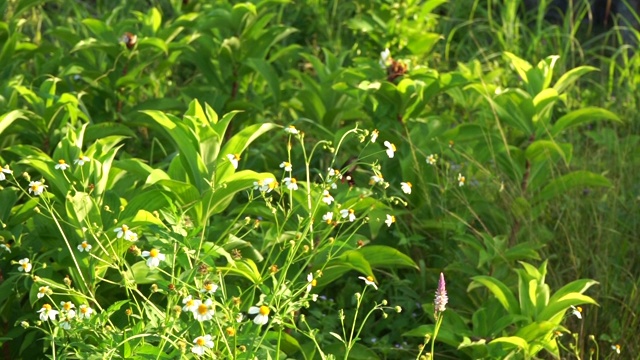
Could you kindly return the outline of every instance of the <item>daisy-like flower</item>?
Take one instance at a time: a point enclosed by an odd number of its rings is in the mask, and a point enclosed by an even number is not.
[[[374,280],[372,276],[368,276],[366,277],[360,276],[358,278],[364,281],[366,285],[374,287],[375,290],[378,290],[378,287]]]
[[[386,68],[387,64],[387,62],[390,58],[390,51],[387,47],[385,50],[380,53],[380,58],[379,63],[382,68]]]
[[[79,165],[77,166],[82,166],[86,163],[90,161],[90,158],[86,156],[83,155],[78,158],[79,159],[74,160],[74,164]]]
[[[331,224],[333,219],[333,212],[327,212],[327,213],[323,215],[322,219],[329,224]]]
[[[150,251],[143,251],[141,255],[145,258],[148,258],[146,263],[148,267],[152,269],[159,266],[160,262],[165,260],[165,255],[160,253],[161,252],[157,249],[153,249]]]
[[[66,163],[64,159],[60,159],[59,161],[58,159],[58,163],[59,164],[55,165],[55,169],[58,170],[63,170],[61,171],[67,170],[70,166],[70,165]]]
[[[292,164],[288,162],[285,161],[280,164],[279,167],[285,169],[283,170],[291,172],[292,170]]]
[[[227,154],[226,156],[231,163],[235,170],[236,169],[238,168],[238,163],[241,158],[240,157],[238,154]]]
[[[253,322],[258,325],[262,325],[267,324],[268,320],[268,316],[270,313],[270,309],[267,305],[262,305],[258,307],[256,306],[250,307],[248,313],[253,315],[254,314],[258,314],[254,317]]]
[[[5,166],[5,167],[0,170],[0,181],[2,181],[6,179],[6,175],[4,174],[12,174],[13,172],[13,171],[9,169],[8,165]]]
[[[18,269],[21,273],[22,272],[24,271],[26,273],[30,272],[32,268],[32,264],[31,264],[29,259],[28,258],[24,258],[18,261],[19,267]]]
[[[200,304],[201,304],[201,301],[197,299],[193,299],[191,295],[190,295],[183,299],[182,303],[184,304],[183,311],[188,312],[196,313]]]
[[[124,224],[120,227],[119,227],[114,230],[117,234],[117,238],[124,238],[125,240],[132,241],[136,241],[137,239],[137,234],[136,234],[130,230],[128,226]]]
[[[63,301],[61,303],[60,302],[61,308],[67,319],[71,319],[74,318],[76,314],[75,309],[74,311],[75,306],[72,302],[68,301]]]
[[[89,251],[93,248],[92,247],[87,241],[83,241],[82,243],[77,246],[77,249],[81,252],[91,252]]]
[[[286,187],[290,190],[298,190],[297,180],[295,178],[285,177],[283,180],[284,183]]]
[[[43,185],[42,182],[38,181],[31,181],[29,184],[29,192],[32,193],[37,196],[42,194],[44,191],[48,186],[47,185]]]
[[[466,181],[466,177],[459,173],[457,178],[459,186],[460,187],[464,186]]]
[[[214,294],[218,287],[218,285],[210,281],[206,281],[203,285],[203,288],[199,291],[202,293]]]
[[[443,273],[441,273],[439,278],[438,287],[436,292],[434,301],[436,316],[441,313],[445,311],[448,300],[446,289],[446,285]]]
[[[11,253],[10,245],[8,244],[0,244],[0,248],[10,253]]]
[[[341,209],[340,212],[342,218],[349,218],[347,219],[351,222],[355,221],[356,218],[355,213],[353,209]]]
[[[396,150],[396,146],[388,141],[385,141],[384,144],[387,149],[386,148],[386,152],[389,158],[393,158],[395,154]]]
[[[196,309],[193,313],[196,320],[201,322],[213,319],[212,318],[215,313],[215,309],[213,303],[211,299],[208,299],[204,302],[200,302]]]
[[[334,200],[334,199],[329,192],[330,191],[324,190],[323,192],[323,196],[322,201],[328,205],[332,205],[331,204]]]
[[[376,129],[374,129],[371,133],[371,142],[374,143],[375,143],[379,135],[379,131]]]
[[[386,217],[385,223],[386,223],[389,228],[394,222],[395,224],[396,220],[395,216],[387,214]]]
[[[203,356],[207,350],[208,349],[212,349],[214,346],[211,335],[203,335],[205,336],[200,336],[195,339],[193,341],[195,345],[193,346],[191,352],[199,356]]]
[[[293,135],[295,135],[299,134],[298,128],[297,130],[295,127],[296,126],[291,125],[284,129],[285,133]]]
[[[379,184],[384,182],[384,179],[382,175],[374,175],[370,177],[369,185],[374,185]]]
[[[48,286],[41,286],[43,287],[39,287],[37,298],[40,299],[44,297],[46,295],[48,295],[52,293],[50,287]]]
[[[401,182],[401,187],[402,191],[406,194],[411,194],[412,190],[412,184],[409,182]]]
[[[576,307],[572,305],[571,306],[571,311],[573,315],[579,319],[582,319],[582,309],[580,306]]]
[[[307,277],[308,284],[307,287],[306,292],[309,293],[313,287],[314,287],[317,285],[317,281],[318,280],[314,279],[313,273],[309,273]]]
[[[84,304],[79,306],[79,317],[82,319],[89,319],[92,315],[94,312],[94,310],[90,307],[87,305]]]
[[[59,312],[56,310],[52,309],[51,305],[49,304],[44,304],[43,307],[37,312],[41,315],[39,317],[41,321],[54,320],[55,320],[56,315],[57,316]]]
[[[339,169],[337,169],[329,168],[328,171],[329,178],[335,177],[339,179],[343,179],[341,178],[343,177]]]
[[[275,182],[275,179],[271,178],[267,178],[262,180],[256,181],[255,180],[253,184],[254,186],[254,190],[258,190],[262,192],[267,192],[267,193],[271,191],[277,186],[277,182]]]
[[[622,353],[621,352],[621,346],[618,344],[613,344],[615,345],[611,345],[611,349],[615,351],[618,354]]]
[[[438,155],[436,154],[431,154],[427,156],[426,161],[429,165],[434,165],[436,164],[438,159]]]

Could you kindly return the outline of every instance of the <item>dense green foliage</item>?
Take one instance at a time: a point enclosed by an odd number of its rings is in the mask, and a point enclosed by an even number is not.
[[[638,188],[633,169],[640,167],[638,115],[640,56],[622,42],[624,25],[592,30],[584,3],[560,23],[547,23],[544,7],[526,10],[520,1],[373,0],[292,2],[287,0],[223,1],[168,0],[136,1],[9,0],[0,4],[0,258],[1,358],[139,359],[219,358],[226,359],[398,359],[435,357],[465,359],[608,358],[637,356],[640,307]]]

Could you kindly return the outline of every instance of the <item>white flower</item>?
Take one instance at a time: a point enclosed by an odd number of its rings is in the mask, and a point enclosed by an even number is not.
[[[82,243],[77,246],[77,249],[81,252],[91,252],[89,251],[93,248],[92,247],[87,241],[83,241]]]
[[[461,187],[465,185],[466,177],[459,173],[457,179],[460,187]]]
[[[71,319],[75,317],[76,315],[75,309],[74,311],[75,306],[72,302],[68,301],[67,302],[63,301],[60,304],[64,313],[65,313],[67,319]]]
[[[208,281],[203,285],[203,288],[199,291],[202,293],[214,294],[218,287],[218,285],[212,282]]]
[[[114,230],[117,234],[117,238],[124,238],[125,240],[132,241],[136,241],[138,237],[137,238],[137,234],[133,233],[126,224],[124,224],[120,227],[119,227]]]
[[[191,295],[190,295],[183,299],[182,303],[184,304],[183,311],[187,312],[187,311],[191,312],[195,314],[197,312],[198,308],[201,303],[201,301],[197,299],[193,299]]]
[[[313,278],[313,273],[309,273],[307,277],[308,284],[307,287],[306,292],[309,293],[313,287],[315,287],[317,284],[317,280]]]
[[[427,156],[426,161],[429,165],[434,165],[436,164],[438,159],[438,155],[436,154],[431,154]]]
[[[44,297],[46,295],[51,293],[50,287],[48,286],[41,286],[43,287],[39,287],[37,298],[40,299]]]
[[[324,190],[323,193],[323,197],[322,201],[328,205],[332,205],[331,204],[334,200],[334,199],[329,192],[330,191]]]
[[[88,305],[82,304],[84,305],[80,305],[79,310],[79,316],[82,320],[82,318],[89,319],[94,312],[94,310],[90,307]]]
[[[141,255],[143,256],[141,257],[147,258],[148,256],[147,262],[147,266],[152,269],[159,266],[160,262],[165,260],[165,255],[160,253],[161,252],[157,249],[153,249],[150,251],[143,251]]]
[[[614,344],[616,345],[611,345],[611,349],[615,351],[618,354],[620,354],[621,350],[621,346],[618,344]]]
[[[229,160],[234,168],[235,169],[239,168],[238,167],[238,163],[241,158],[240,157],[238,154],[227,154],[226,156]]]
[[[381,67],[386,68],[387,62],[390,58],[390,51],[387,47],[385,50],[380,53],[380,58],[379,63]]]
[[[55,320],[56,315],[57,316],[59,312],[57,310],[53,310],[50,304],[44,304],[43,307],[37,312],[41,314],[40,315],[39,317],[41,321],[54,320]]]
[[[292,134],[290,135],[295,135],[299,134],[299,131],[294,127],[296,126],[291,125],[284,129],[285,133]]]
[[[10,246],[7,244],[0,244],[0,248],[10,253],[11,253]]]
[[[292,170],[292,164],[288,162],[285,161],[280,164],[280,168],[284,168],[285,171],[287,171],[291,172]]]
[[[271,178],[267,178],[262,180],[256,181],[255,180],[253,184],[254,186],[254,190],[258,190],[262,192],[267,192],[267,193],[271,191],[277,186],[277,182],[275,182],[275,179]]]
[[[14,172],[8,168],[8,165],[1,169],[0,174],[0,181],[2,181],[6,179],[6,175],[4,174],[11,174]]]
[[[370,177],[370,180],[369,185],[373,185],[383,183],[384,181],[384,179],[382,175],[374,175]]]
[[[294,178],[287,177],[283,179],[283,181],[286,187],[290,190],[296,190],[298,189],[297,180]]]
[[[85,163],[90,161],[90,158],[86,156],[83,155],[78,158],[79,159],[74,160],[74,164],[81,166],[83,166]]]
[[[355,221],[356,217],[353,209],[341,209],[340,212],[342,218],[347,218],[348,216],[348,220],[351,222]]]
[[[396,220],[395,216],[387,214],[386,217],[385,223],[386,223],[389,228]]]
[[[65,319],[64,321],[60,321],[59,324],[60,328],[64,329],[65,330],[69,330],[71,329],[71,325],[69,321]]]
[[[205,336],[200,336],[198,337],[193,341],[195,345],[193,346],[191,351],[195,354],[200,356],[204,355],[207,349],[212,349],[214,346],[211,335],[203,335]]]
[[[409,182],[401,182],[401,187],[402,191],[406,194],[411,194],[412,190],[412,184]]]
[[[372,276],[364,277],[362,276],[358,277],[358,278],[364,281],[366,285],[368,285],[374,287],[377,291],[378,289],[378,288]]]
[[[37,196],[42,194],[44,190],[48,187],[47,185],[43,185],[40,181],[31,181],[29,184],[29,192],[32,193]]]
[[[578,306],[578,307],[571,305],[572,313],[575,316],[579,319],[582,319],[582,308]]]
[[[29,259],[27,258],[25,258],[18,261],[19,265],[20,265],[18,269],[21,273],[23,271],[26,273],[30,272],[32,268],[32,264],[31,264]]]
[[[387,149],[386,152],[389,158],[393,158],[396,151],[396,146],[388,141],[385,141],[384,144]]]
[[[270,312],[270,308],[269,307],[265,305],[261,305],[260,307],[254,306],[249,309],[248,313],[254,315],[252,314],[257,314],[254,319],[253,322],[258,325],[263,325],[267,323],[268,321],[268,316]]]
[[[67,170],[70,166],[70,165],[66,163],[64,159],[60,159],[57,165],[55,165],[55,169],[58,170],[63,170],[61,171]]]
[[[330,178],[333,177],[337,177],[338,179],[342,179],[342,175],[339,169],[337,169],[329,168],[328,171],[329,171],[328,174]]]
[[[328,213],[324,214],[322,218],[323,220],[324,221],[330,224],[332,222],[333,218],[333,212],[326,212]]]
[[[374,143],[375,143],[379,135],[379,131],[376,129],[374,129],[371,133],[371,142]]]
[[[193,313],[195,319],[201,322],[213,319],[212,318],[215,313],[214,305],[211,299],[207,299],[204,303],[202,302],[198,305],[196,310]]]

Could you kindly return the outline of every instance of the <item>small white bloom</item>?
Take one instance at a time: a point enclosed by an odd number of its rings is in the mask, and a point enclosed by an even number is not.
[[[37,312],[41,315],[39,317],[41,321],[54,320],[55,320],[56,315],[57,316],[59,312],[57,310],[53,310],[50,304],[44,304],[43,307]]]
[[[267,324],[268,320],[268,316],[270,312],[270,308],[269,307],[265,305],[261,305],[260,307],[254,306],[249,309],[248,313],[254,315],[252,314],[257,314],[254,319],[253,322],[258,325],[262,325]]]
[[[92,247],[87,241],[83,241],[82,243],[77,246],[77,249],[81,252],[91,252],[89,251],[93,248]]]
[[[44,297],[46,295],[51,293],[50,287],[48,286],[41,286],[43,287],[39,287],[37,298],[40,299]]]
[[[387,149],[386,152],[389,158],[393,158],[395,154],[396,150],[396,146],[388,141],[385,141],[384,144]]]
[[[427,156],[426,161],[429,165],[434,165],[436,164],[438,159],[438,155],[436,154],[431,154]]]
[[[330,224],[332,222],[333,218],[333,212],[326,212],[328,213],[324,214],[322,218],[323,220],[324,221]]]
[[[25,258],[18,261],[19,265],[18,271],[19,270],[20,272],[24,271],[26,273],[30,272],[32,268],[32,264],[31,264],[29,259],[27,258]]]
[[[74,311],[75,306],[72,302],[68,301],[67,302],[63,301],[60,303],[62,311],[64,312],[67,319],[71,319],[75,317],[76,315],[75,309]]]
[[[13,171],[9,169],[8,165],[6,166],[0,170],[0,181],[2,181],[6,179],[6,175],[4,174],[12,174],[13,172]]]
[[[579,319],[582,319],[582,308],[578,306],[579,307],[576,307],[572,305],[571,307],[572,311],[572,314]]]
[[[235,170],[236,169],[238,168],[238,163],[241,158],[240,157],[238,154],[227,154],[226,156],[231,163]]]
[[[334,177],[339,178],[337,179],[342,179],[343,176],[342,175],[339,169],[337,169],[329,168],[328,171],[329,178]]]
[[[299,134],[299,131],[294,127],[296,126],[290,125],[284,129],[285,133],[292,134],[290,135],[295,135]]]
[[[81,166],[82,166],[86,163],[90,161],[90,158],[86,156],[83,155],[78,158],[79,159],[74,160],[74,164]]]
[[[385,50],[380,53],[380,59],[379,63],[381,67],[386,68],[387,62],[390,58],[390,51],[387,47]]]
[[[322,201],[328,205],[332,205],[331,204],[334,200],[334,199],[329,192],[330,191],[324,190],[323,193],[323,197]]]
[[[165,260],[165,255],[160,253],[161,252],[157,249],[153,249],[150,251],[143,251],[141,255],[145,258],[149,258],[147,260],[147,266],[152,269],[159,266],[160,262]]]
[[[212,282],[209,281],[205,283],[200,291],[202,293],[214,294],[218,287],[218,285]]]
[[[371,134],[371,142],[374,143],[375,143],[379,135],[379,131],[376,129],[374,129]]]
[[[367,285],[374,287],[377,291],[378,289],[377,285],[374,281],[373,277],[371,276],[366,277],[360,276],[358,278],[364,281],[366,285]]]
[[[382,175],[374,175],[370,177],[369,185],[374,185],[384,183],[384,179]]]
[[[315,287],[317,284],[317,280],[313,278],[313,273],[309,273],[307,277],[308,284],[307,287],[306,292],[309,293],[313,287]]]
[[[44,190],[48,187],[47,185],[43,185],[40,181],[31,181],[29,184],[29,192],[32,193],[37,196],[42,194]]]
[[[201,301],[197,299],[193,299],[191,295],[190,295],[183,299],[182,303],[184,304],[183,311],[188,312],[186,311],[194,313],[197,312],[198,308],[201,303]]]
[[[253,184],[254,186],[254,190],[258,190],[262,192],[267,192],[267,193],[271,191],[277,186],[277,182],[275,182],[275,179],[271,178],[267,178],[262,180],[256,181],[255,180]]]
[[[464,186],[466,181],[466,177],[459,173],[457,179],[460,187]]]
[[[204,302],[200,302],[197,308],[193,313],[196,320],[201,322],[213,319],[212,318],[215,313],[215,308],[213,303],[211,299],[208,299]]]
[[[290,190],[298,190],[297,180],[294,178],[287,177],[283,179],[283,181],[286,187]]]
[[[621,346],[618,344],[614,344],[616,345],[611,345],[611,349],[615,351],[618,355],[621,353]]]
[[[58,170],[63,170],[61,171],[67,170],[70,166],[70,165],[66,163],[64,159],[60,159],[57,165],[55,165],[55,169]]]
[[[349,218],[347,219],[351,222],[355,221],[356,218],[354,210],[350,209],[341,209],[340,212],[342,218]]]
[[[8,244],[0,244],[0,248],[10,253],[11,253],[11,250]]]
[[[84,305],[80,305],[79,310],[79,317],[82,319],[89,319],[92,315],[94,312],[94,310],[90,307],[88,305],[82,304]]]
[[[132,241],[136,241],[137,239],[137,234],[136,234],[130,230],[128,226],[124,224],[120,227],[119,227],[114,230],[117,234],[117,238],[124,238],[125,240]]]
[[[387,214],[386,217],[385,223],[386,223],[389,228],[396,220],[395,216]]]
[[[412,184],[409,182],[401,182],[401,187],[402,191],[406,194],[411,194],[412,190]]]
[[[205,336],[200,336],[198,337],[193,341],[195,345],[193,346],[191,352],[199,356],[203,356],[205,353],[207,349],[212,349],[214,346],[211,335],[203,335]]]
[[[292,172],[292,164],[288,162],[285,161],[280,164],[280,168],[282,168],[286,171]]]

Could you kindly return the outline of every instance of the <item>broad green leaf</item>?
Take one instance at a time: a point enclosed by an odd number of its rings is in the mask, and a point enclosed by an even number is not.
[[[240,276],[245,278],[249,280],[254,284],[260,284],[262,280],[260,273],[255,263],[250,259],[242,259],[229,266],[223,267],[217,267],[218,271],[225,275],[231,275]]]
[[[159,38],[153,37],[149,37],[141,39],[138,42],[138,49],[142,50],[146,48],[156,48],[160,50],[166,55],[167,55],[169,51],[168,46],[165,42],[165,41]]]
[[[558,301],[558,299],[562,298],[568,294],[573,293],[583,293],[592,286],[599,284],[597,281],[589,279],[581,279],[569,283],[564,286],[555,292],[551,297],[549,301],[550,303]]]
[[[532,69],[532,65],[526,61],[518,57],[514,54],[509,52],[504,52],[504,54],[511,63],[511,64],[517,72],[520,77],[525,83],[529,82],[528,76],[528,72]]]
[[[133,281],[139,285],[146,284],[150,284],[159,282],[163,280],[163,276],[161,272],[157,269],[150,269],[147,265],[145,260],[134,263],[131,267],[131,272],[123,272],[128,281]]]
[[[443,36],[441,34],[422,31],[418,30],[412,32],[408,37],[407,48],[415,55],[423,55],[429,53],[441,38],[442,40]]]
[[[467,290],[468,291],[481,285],[487,287],[496,298],[509,313],[513,315],[521,314],[518,303],[514,295],[506,285],[500,281],[490,276],[476,276],[472,278],[473,282],[469,286]]]
[[[321,268],[323,275],[318,280],[318,286],[323,287],[328,285],[350,271],[355,270],[366,277],[369,276],[373,276],[372,270],[370,264],[366,261],[365,257],[356,250],[348,250],[338,257],[331,260],[322,267]],[[354,276],[356,279],[358,276]]]
[[[604,176],[587,171],[576,171],[555,179],[554,179],[546,186],[542,190],[535,198],[535,202],[545,201],[567,193],[567,191],[574,189],[583,189],[589,187],[611,187],[612,185],[610,181]]]
[[[162,227],[164,226],[163,222],[160,219],[150,212],[145,210],[139,210],[131,220],[130,219],[131,226],[142,225],[158,225]]]
[[[0,116],[0,135],[2,135],[5,130],[15,121],[19,119],[27,119],[23,111],[19,110],[14,110],[12,111],[4,114]]]
[[[167,207],[172,200],[161,190],[157,189],[150,189],[138,193],[130,200],[121,214],[120,218],[123,219],[134,217],[139,211],[144,210],[147,212],[152,212]]]
[[[229,154],[242,154],[247,147],[256,139],[268,131],[279,128],[276,124],[267,123],[263,124],[257,124],[248,126],[235,135],[225,144],[221,150],[217,165],[215,181],[216,186],[226,181],[226,178],[232,174],[235,171],[231,163],[226,156]]]
[[[280,345],[278,349],[286,354],[290,357],[295,354],[302,350],[298,340],[286,332],[282,331],[268,331],[264,339],[271,342],[276,342]]]
[[[593,121],[610,120],[622,123],[622,120],[615,114],[602,108],[596,107],[588,107],[586,108],[578,109],[566,114],[557,120],[550,130],[550,136],[555,137],[565,130],[575,127],[579,125]]]
[[[503,337],[497,338],[491,341],[490,344],[498,343],[509,344],[524,350],[525,350],[526,353],[529,345],[526,340],[520,337],[514,336],[511,336],[507,337]]]
[[[557,314],[562,314],[568,310],[572,306],[577,306],[583,304],[590,304],[597,305],[596,301],[590,297],[579,293],[568,293],[561,297],[549,302],[548,306],[541,312],[540,312],[535,320],[540,321],[551,321]]]
[[[246,59],[246,64],[254,70],[264,78],[270,88],[274,103],[277,104],[280,102],[280,80],[275,70],[271,64],[265,60],[256,58]]]
[[[594,67],[590,66],[580,66],[575,68],[568,71],[562,75],[554,85],[553,87],[558,93],[562,93],[571,85],[586,73],[594,71],[598,71],[598,69]]]
[[[555,141],[549,140],[537,140],[532,143],[526,148],[525,155],[528,160],[532,161],[540,161],[552,158],[551,155],[554,154],[558,154],[564,161],[567,165],[568,160],[566,155],[561,147]]]
[[[204,208],[203,215],[200,223],[204,223],[207,218],[224,211],[237,192],[252,189],[255,181],[256,182],[269,178],[276,179],[271,173],[258,173],[248,170],[243,170],[228,176],[226,180],[215,189],[209,189],[204,192],[202,196],[202,203]]]
[[[369,245],[356,250],[362,255],[372,268],[387,267],[393,268],[398,267],[409,267],[417,269],[419,268],[412,259],[398,250],[389,246],[379,245]]]

